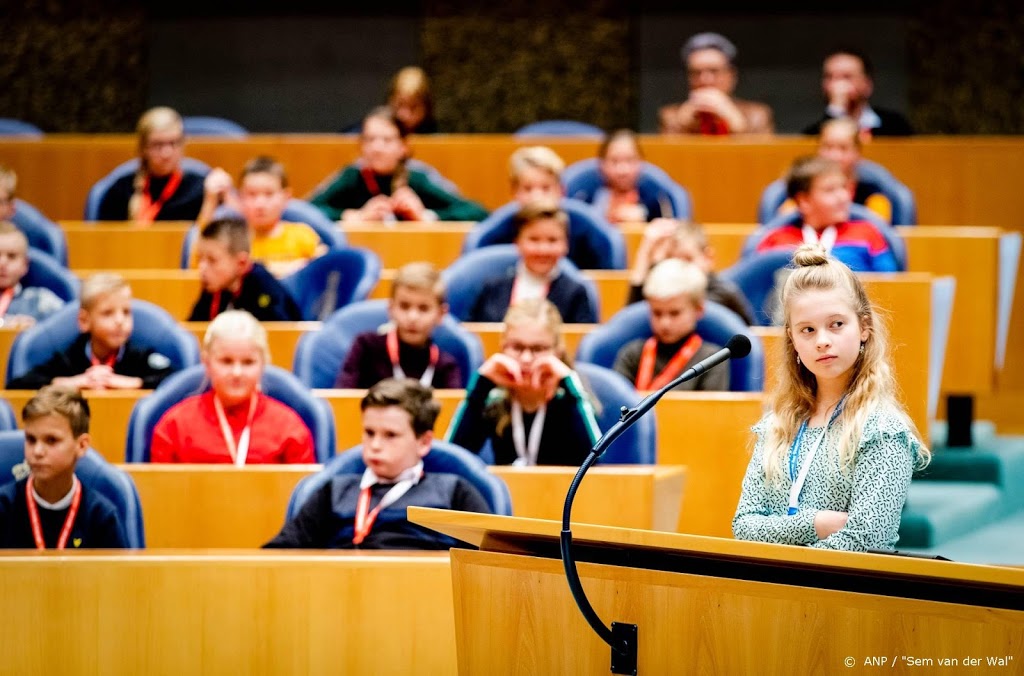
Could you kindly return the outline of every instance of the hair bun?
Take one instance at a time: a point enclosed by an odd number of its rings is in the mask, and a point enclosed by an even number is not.
[[[804,244],[797,249],[793,256],[793,262],[796,267],[810,267],[826,265],[829,260],[827,252],[820,245],[812,244]]]

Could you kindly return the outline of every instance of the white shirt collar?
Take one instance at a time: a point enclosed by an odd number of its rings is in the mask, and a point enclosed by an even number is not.
[[[411,480],[413,485],[417,484],[424,472],[424,463],[421,461],[415,465],[402,471],[398,476],[393,479],[383,479],[379,477],[368,467],[364,470],[360,483],[360,489],[366,488],[378,484],[393,484],[407,480]]]

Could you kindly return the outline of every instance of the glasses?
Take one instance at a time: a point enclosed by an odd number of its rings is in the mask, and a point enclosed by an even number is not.
[[[554,352],[555,347],[549,344],[527,345],[513,342],[504,344],[503,351],[508,354],[515,357],[519,357],[525,354],[526,352],[530,352],[532,356],[540,356]]]
[[[148,150],[160,150],[164,148],[170,148],[174,149],[182,147],[184,143],[184,137],[179,137],[174,139],[162,141],[147,141],[144,147]]]

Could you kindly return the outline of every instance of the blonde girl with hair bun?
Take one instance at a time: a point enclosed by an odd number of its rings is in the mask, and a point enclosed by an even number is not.
[[[901,513],[914,469],[927,465],[931,453],[920,441],[918,432],[897,399],[897,388],[890,364],[886,329],[858,278],[844,264],[828,256],[822,248],[804,244],[794,255],[795,268],[781,291],[784,337],[776,387],[769,397],[769,412],[753,429],[756,436],[755,449],[742,484],[742,492],[732,529],[738,539],[854,551],[895,548]]]

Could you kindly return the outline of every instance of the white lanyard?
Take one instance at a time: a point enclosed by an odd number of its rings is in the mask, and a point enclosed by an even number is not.
[[[518,401],[512,400],[511,408],[512,437],[517,456],[513,464],[517,466],[533,466],[537,464],[540,443],[546,418],[546,404],[541,405],[536,412],[530,431],[528,442],[526,438],[525,427],[522,407]]]
[[[386,346],[393,369],[393,378],[401,380],[407,377],[399,362],[399,340],[397,334],[397,329],[391,329],[386,336]],[[420,384],[426,387],[430,387],[432,383],[435,371],[435,366],[439,360],[439,349],[436,344],[431,344],[429,351],[429,360],[428,365],[424,372],[419,379]]]
[[[236,446],[233,433],[226,417],[223,406],[216,395],[213,395],[215,411],[228,452],[237,468],[245,465],[250,443],[251,429],[259,396],[254,393],[251,397],[247,421]]]
[[[419,482],[423,475],[424,469],[423,461],[414,466],[403,471],[395,478],[393,487],[384,495],[374,511],[382,510],[394,503]],[[379,483],[388,483],[387,479],[382,481],[370,468],[366,468],[360,482],[360,490],[365,489]]]
[[[815,229],[805,224],[802,228],[803,240],[805,244],[818,245],[825,249],[826,253],[830,254],[837,240],[838,233],[835,226],[828,226],[819,236]]]
[[[797,476],[793,478],[793,471],[795,467],[795,461],[798,456],[801,441],[808,424],[806,420],[802,423],[789,453],[790,477],[793,482],[790,489],[788,510],[787,514],[791,516],[797,514],[799,510],[799,497],[812,463],[814,456],[824,440],[832,423],[841,411],[843,403],[842,399],[837,405],[820,436],[811,446]]]

